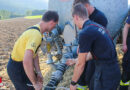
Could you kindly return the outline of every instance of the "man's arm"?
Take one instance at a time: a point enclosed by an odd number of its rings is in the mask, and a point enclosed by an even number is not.
[[[36,76],[34,72],[34,68],[33,55],[33,51],[28,49],[25,51],[25,53],[23,63],[24,69],[26,73],[26,74],[32,83],[35,89],[36,90],[41,90],[42,88],[42,84],[38,83],[37,80]]]
[[[86,55],[87,57],[88,53],[79,53],[77,62],[75,66],[73,75],[72,80],[74,82],[78,82],[79,79],[84,70],[85,65],[86,61]],[[76,90],[76,84],[75,86],[71,85],[70,86],[70,90]]]
[[[36,57],[34,59],[34,64],[36,72],[37,73],[41,72],[39,64],[39,58],[37,54]]]
[[[26,50],[25,53],[23,63],[24,69],[28,77],[32,83],[34,85],[35,85],[37,81],[36,76],[34,72],[34,68],[33,57],[33,51],[31,50]]]
[[[67,60],[66,64],[69,66],[71,66],[75,64],[76,64],[77,60],[77,58],[75,59],[71,59]],[[86,61],[92,60],[93,58],[90,52],[89,52],[86,58]]]
[[[39,58],[37,54],[35,58],[34,57],[34,62],[35,70],[37,74],[37,78],[38,82],[42,83],[43,85],[43,77],[40,69],[39,62]]]
[[[127,50],[127,42],[126,44],[127,41],[128,31],[130,27],[130,24],[128,24],[126,23],[123,30],[123,52],[126,52]]]
[[[77,62],[74,69],[74,73],[72,78],[72,82],[73,81],[77,82],[81,75],[84,69],[86,61],[86,57],[88,53],[79,53]]]
[[[93,57],[91,53],[92,52],[89,52],[86,57],[86,61],[88,61],[93,59]]]

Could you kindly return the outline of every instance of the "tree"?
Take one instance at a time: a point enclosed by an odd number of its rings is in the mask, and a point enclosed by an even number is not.
[[[44,14],[46,10],[34,10],[32,11],[32,15],[35,15],[33,16],[38,15],[43,15]]]
[[[0,10],[0,15],[1,19],[9,19],[11,14],[12,13],[6,10]]]
[[[29,11],[26,11],[26,16],[31,16],[32,15],[32,11],[31,10],[27,10]]]

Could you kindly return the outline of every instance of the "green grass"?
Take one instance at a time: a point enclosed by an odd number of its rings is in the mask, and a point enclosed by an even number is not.
[[[35,19],[42,18],[42,15],[37,15],[35,16],[29,16],[23,17],[26,19]]]

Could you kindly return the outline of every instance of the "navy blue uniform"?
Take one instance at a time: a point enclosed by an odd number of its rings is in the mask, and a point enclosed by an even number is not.
[[[95,69],[95,65],[94,60],[90,60],[92,61],[88,61],[85,66],[85,68],[82,75],[81,76],[78,82],[79,85],[84,86],[91,84],[89,83],[94,83],[92,81],[92,77],[94,73]],[[107,27],[108,22],[106,17],[102,12],[95,8],[94,12],[89,16],[89,18],[90,20],[95,22],[105,27]],[[90,85],[89,88],[91,87]]]
[[[94,55],[92,56],[96,56],[95,60],[94,61],[95,65],[94,80],[94,85],[93,89],[89,89],[92,90],[116,90],[119,84],[120,80],[120,71],[117,59],[117,55],[116,52],[115,47],[111,39],[108,34],[107,34],[102,26],[89,20],[84,23],[83,28],[79,35],[79,53],[86,53],[90,52]],[[90,25],[93,24],[95,25]],[[96,25],[98,26],[93,26]],[[101,27],[103,28],[98,28]],[[87,74],[86,75],[87,77]]]
[[[127,44],[128,50],[124,55],[123,60],[123,65],[122,63],[123,69],[123,70],[130,73],[130,28],[129,28],[127,40]],[[130,16],[128,16],[128,18],[126,22],[128,24],[130,24]],[[129,79],[130,81],[130,78]]]
[[[127,46],[128,50],[127,51],[124,55],[122,65],[123,69],[122,78],[123,83],[125,83],[129,81],[130,79],[130,27],[129,29],[127,39]],[[120,90],[128,90],[128,86],[130,85],[123,85],[125,86],[121,85]],[[130,15],[129,15],[126,21],[127,24],[130,24]]]
[[[105,27],[107,27],[108,22],[106,17],[102,12],[95,8],[94,12],[89,16],[89,18],[90,20],[95,22]]]

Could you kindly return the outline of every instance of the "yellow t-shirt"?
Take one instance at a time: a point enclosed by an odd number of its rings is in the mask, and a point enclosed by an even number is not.
[[[43,36],[42,35],[38,30],[34,29],[30,29],[26,31],[25,31],[16,42],[13,49],[11,56],[11,58],[15,61],[19,61],[17,62],[23,61],[24,55],[26,50],[28,49],[33,51],[33,57],[35,57],[37,52],[37,50],[41,44],[42,38]],[[34,25],[40,29],[40,27],[37,23],[37,25]]]

